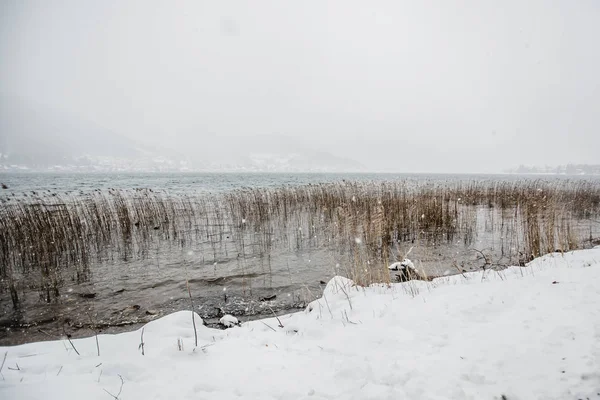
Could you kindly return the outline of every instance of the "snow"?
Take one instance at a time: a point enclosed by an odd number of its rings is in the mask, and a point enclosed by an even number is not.
[[[0,348],[0,360],[7,354],[0,376],[0,399],[14,399],[109,400],[115,396],[121,399],[406,399],[600,399],[600,249],[548,255],[535,260],[525,268],[513,267],[503,271],[482,271],[439,278],[430,282],[416,281],[363,288],[344,278],[336,277],[327,284],[320,299],[311,303],[304,312],[244,323],[240,326],[222,331],[202,326],[197,314],[198,347],[194,347],[194,332],[190,311],[178,312],[146,324],[143,331],[144,356],[140,348],[142,331],[99,336],[100,357],[94,338],[72,340],[80,355],[76,354],[67,340]]]
[[[388,269],[395,271],[397,271],[408,268],[412,269],[413,271],[417,271],[416,267],[414,265],[410,259],[409,259],[404,258],[401,262],[395,262],[388,266]]]
[[[402,262],[395,262],[391,264],[388,267],[389,270],[397,271],[403,267],[402,264]]]
[[[224,315],[220,320],[220,324],[226,327],[231,327],[235,326],[239,324],[239,320],[235,317],[231,315],[227,314],[228,315]]]

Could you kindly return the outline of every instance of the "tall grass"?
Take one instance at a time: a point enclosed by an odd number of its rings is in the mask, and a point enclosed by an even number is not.
[[[312,248],[329,249],[346,274],[362,284],[390,280],[386,266],[400,255],[401,251],[416,242],[433,247],[446,244],[472,246],[480,232],[481,218],[485,214],[485,230],[499,238],[502,258],[507,263],[517,260],[523,263],[534,257],[557,249],[564,251],[583,246],[585,238],[578,230],[581,221],[597,219],[600,212],[600,184],[583,181],[542,181],[496,182],[475,180],[470,182],[429,183],[416,184],[405,181],[378,183],[346,182],[266,189],[260,188],[238,190],[221,195],[175,195],[149,190],[112,190],[73,195],[46,192],[0,198],[0,271],[4,284],[1,290],[9,290],[15,307],[19,302],[19,285],[38,288],[42,300],[49,302],[58,297],[65,281],[83,282],[89,279],[94,263],[151,257],[158,249],[191,248],[198,245],[209,247],[216,262],[219,252],[232,243],[242,257],[251,254],[269,257],[274,247],[292,252]]]

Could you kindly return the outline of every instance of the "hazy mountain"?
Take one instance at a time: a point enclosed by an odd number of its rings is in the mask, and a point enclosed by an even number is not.
[[[303,171],[328,171],[332,172],[351,171],[363,171],[367,168],[358,161],[334,155],[328,152],[317,149],[315,145],[306,143],[299,139],[281,135],[252,135],[254,136],[236,137],[223,136],[214,138],[207,146],[198,145],[189,156],[197,167],[205,169],[262,171],[298,172]]]
[[[15,97],[1,96],[0,101],[0,151],[3,155],[4,162],[40,167],[69,163],[76,159],[86,156],[92,157],[105,156],[124,158],[135,158],[145,151],[140,145],[99,125],[92,122],[50,107],[29,103]]]
[[[39,170],[80,170],[159,171],[176,170],[297,172],[306,171],[360,171],[366,168],[359,162],[316,149],[300,140],[278,135],[258,135],[242,137],[216,136],[209,141],[170,143],[167,134],[163,144],[155,146],[137,142],[91,121],[51,107],[30,103],[14,97],[0,96],[0,167],[4,169],[24,168]]]

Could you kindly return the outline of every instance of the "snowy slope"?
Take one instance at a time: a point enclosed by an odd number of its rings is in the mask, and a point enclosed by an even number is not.
[[[305,312],[248,323],[223,331],[198,326],[198,348],[194,347],[194,334],[190,312],[179,312],[150,323],[144,328],[144,356],[139,348],[141,331],[99,337],[100,357],[94,337],[72,341],[81,355],[77,355],[67,340],[0,348],[0,359],[7,353],[0,380],[0,399],[111,399],[111,394],[121,399],[334,399],[600,399],[600,248],[564,254],[553,254],[535,260],[526,268],[511,268],[502,272],[473,273],[437,279],[432,282],[413,281],[386,287],[359,288],[344,278],[335,278],[327,285],[322,298],[310,304]],[[183,350],[178,350],[178,338],[183,342]]]

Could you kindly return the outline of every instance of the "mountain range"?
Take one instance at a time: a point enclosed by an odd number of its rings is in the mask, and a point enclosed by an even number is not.
[[[331,154],[304,143],[301,139],[278,135],[249,134],[244,136],[217,135],[201,144],[178,143],[178,146],[156,146],[134,139],[77,115],[10,96],[0,96],[0,170],[67,171],[125,171],[129,172],[176,171],[244,171],[267,172],[328,172],[361,171],[367,169],[360,162]]]

